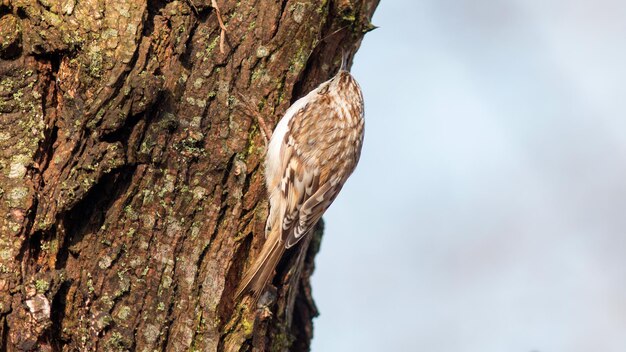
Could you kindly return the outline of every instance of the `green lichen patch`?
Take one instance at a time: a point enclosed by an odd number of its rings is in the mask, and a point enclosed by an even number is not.
[[[18,54],[21,40],[22,30],[19,19],[11,14],[9,14],[0,18],[0,56],[4,58],[12,57]]]
[[[262,45],[257,48],[256,53],[257,58],[263,58],[268,56],[269,54],[269,49],[265,46]]]
[[[8,194],[8,199],[11,207],[18,207],[22,204],[23,200],[27,197],[29,193],[29,189],[27,187],[19,186],[10,190]]]
[[[48,281],[41,279],[39,279],[35,281],[35,287],[38,293],[45,293],[50,288],[50,284]]]
[[[302,2],[297,2],[290,7],[290,12],[291,10],[293,20],[297,23],[302,23],[304,19],[306,11],[307,4]]]
[[[105,342],[106,350],[111,351],[127,351],[129,346],[132,345],[130,342],[125,339],[123,335],[116,331],[113,331],[109,337]]]
[[[8,175],[9,178],[18,178],[20,179],[24,177],[26,173],[27,169],[25,164],[20,162],[12,162],[10,166],[9,172]]]
[[[112,258],[108,256],[104,255],[100,260],[98,264],[101,269],[106,269],[110,267],[112,263]]]
[[[132,311],[130,307],[126,305],[124,305],[120,307],[115,315],[117,321],[118,319],[120,323],[124,322],[130,315],[131,311]]]
[[[144,328],[142,334],[146,342],[150,343],[151,344],[155,343],[160,335],[161,335],[161,331],[157,325],[151,324],[147,324]]]

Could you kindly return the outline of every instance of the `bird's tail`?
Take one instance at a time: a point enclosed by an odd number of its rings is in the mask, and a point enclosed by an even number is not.
[[[285,249],[284,245],[280,239],[280,235],[276,234],[270,233],[259,255],[250,268],[247,270],[240,283],[237,290],[236,297],[239,297],[246,292],[250,292],[254,299],[258,300],[268,282],[272,276],[277,265],[280,260]]]

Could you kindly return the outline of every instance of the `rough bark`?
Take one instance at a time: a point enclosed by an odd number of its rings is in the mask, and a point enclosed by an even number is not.
[[[263,297],[258,307],[234,299],[233,294],[243,270],[261,249],[267,205],[263,181],[264,142],[252,110],[274,123],[294,100],[336,72],[342,50],[353,55],[369,25],[378,0],[296,1],[217,1],[226,28],[222,53],[218,15],[210,0],[167,1],[163,0],[3,0],[0,6],[0,308],[0,350],[83,351],[95,350],[180,351],[308,350],[316,308],[312,300],[309,281],[322,230],[287,256],[278,268],[274,290]]]

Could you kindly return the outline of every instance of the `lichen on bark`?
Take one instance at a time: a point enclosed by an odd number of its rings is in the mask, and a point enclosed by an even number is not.
[[[226,29],[223,53],[220,47],[220,29],[216,12],[209,0],[164,1],[82,0],[43,1],[11,0],[0,4],[0,239],[0,347],[11,351],[156,350],[178,351],[307,350],[312,334],[311,320],[316,314],[308,281],[321,232],[289,254],[279,267],[266,305],[260,309],[235,300],[233,294],[246,262],[253,259],[262,244],[267,207],[262,164],[265,143],[250,108],[275,123],[290,103],[335,72],[342,52],[355,53],[378,1],[374,0],[308,1],[217,1]]]

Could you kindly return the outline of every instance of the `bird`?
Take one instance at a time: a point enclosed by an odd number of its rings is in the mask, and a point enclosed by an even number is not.
[[[347,58],[344,54],[340,68],[335,75],[292,104],[279,121],[270,138],[265,157],[265,182],[269,198],[269,214],[265,228],[266,239],[260,253],[244,274],[236,291],[236,298],[248,292],[257,301],[272,276],[284,252],[310,233],[312,229],[337,196],[359,161],[364,137],[364,101],[360,86],[347,69]]]

